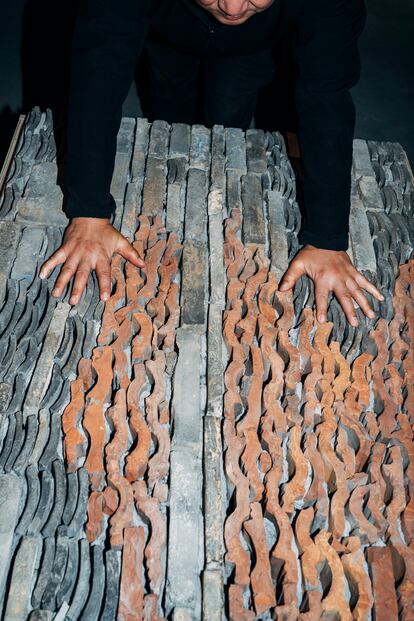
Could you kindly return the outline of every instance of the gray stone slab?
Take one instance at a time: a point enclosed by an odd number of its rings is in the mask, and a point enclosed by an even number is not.
[[[190,158],[190,168],[199,168],[208,172],[210,168],[210,148],[211,134],[210,130],[202,125],[193,125],[191,129]]]
[[[163,216],[166,190],[166,175],[167,173],[166,160],[152,156],[148,156],[147,161],[145,178],[143,190],[143,194],[142,213],[148,216]]]
[[[225,128],[226,154],[226,171],[236,171],[241,175],[246,174],[247,170],[246,157],[246,144],[243,130],[236,128]]]
[[[116,202],[123,202],[127,184],[129,180],[129,171],[131,163],[131,159],[135,126],[135,119],[125,117],[122,119],[117,137],[117,147],[113,174],[111,182],[110,191]]]
[[[372,238],[370,233],[369,224],[365,208],[360,200],[354,199],[351,204],[349,223],[349,232],[355,268],[359,271],[367,270],[373,274],[377,272],[377,263]]]
[[[21,232],[21,228],[18,223],[7,221],[0,222],[0,304],[1,306],[6,296],[7,280],[9,276],[11,268],[15,258]]]
[[[246,246],[253,250],[260,247],[264,251],[266,243],[265,224],[263,208],[262,186],[261,177],[253,173],[249,173],[242,177],[242,184],[241,193],[243,208],[243,241]]]
[[[205,560],[207,565],[212,563],[223,564],[225,550],[224,546],[223,531],[226,509],[224,502],[226,495],[226,490],[223,467],[222,440],[222,419],[212,416],[205,416],[204,421],[204,455],[203,464],[204,486],[204,525],[205,547]]]
[[[266,136],[263,130],[253,129],[248,129],[246,132],[246,151],[247,169],[248,173],[255,173],[262,174],[267,172],[266,138]]]
[[[17,197],[11,209],[7,214],[7,218],[12,217],[32,223],[48,224],[58,226],[68,224],[68,219],[62,209],[63,199],[63,194],[59,185],[57,185],[57,166],[55,162],[38,162],[29,165],[30,175],[26,176],[27,183],[25,185],[17,183],[18,186],[22,185],[22,195]],[[16,182],[13,182],[13,187],[16,188]]]
[[[181,324],[205,324],[206,317],[208,268],[207,243],[189,240],[184,243],[182,266],[181,310]]]
[[[168,184],[167,195],[167,203],[166,226],[167,232],[176,232],[181,241],[183,226],[182,218],[183,206],[183,193],[181,184],[176,183]]]
[[[355,139],[353,142],[353,155],[352,174],[357,178],[362,176],[375,177],[375,174],[373,169],[369,150],[367,141],[359,139]]]
[[[11,579],[7,597],[6,607],[4,617],[4,621],[26,621],[30,608],[30,598],[33,586],[36,568],[37,568],[42,545],[40,536],[24,537],[21,541],[15,557]]]
[[[164,121],[156,120],[151,124],[150,131],[150,135],[148,151],[149,156],[160,159],[166,159],[168,151],[170,128],[169,124]]]
[[[178,608],[175,608],[172,614],[172,621],[194,621],[199,618],[194,616],[194,612],[192,609],[188,608],[176,607]]]
[[[12,395],[12,385],[6,382],[0,382],[0,415],[6,411]]]
[[[23,412],[25,417],[38,413],[39,407],[47,388],[52,374],[54,357],[57,352],[64,333],[64,326],[70,309],[70,305],[60,301],[55,307],[35,370],[30,382],[25,399]]]
[[[268,222],[269,245],[272,271],[274,271],[278,281],[278,283],[289,266],[288,253],[288,241],[285,223],[284,206],[284,199],[280,192],[274,191],[268,191],[267,196]]]
[[[24,279],[31,282],[36,271],[40,256],[45,240],[44,229],[40,227],[26,227],[23,231],[11,272],[11,277],[17,279]]]
[[[224,615],[224,577],[222,569],[208,569],[203,572],[203,621],[223,621]]]
[[[172,158],[181,157],[185,157],[188,161],[190,149],[190,143],[191,129],[189,125],[180,123],[173,123],[171,126],[170,142],[169,147],[169,157]]]
[[[226,164],[225,147],[225,131],[223,126],[219,125],[214,125],[212,131],[211,160],[211,170],[210,174],[211,178],[211,188],[215,190],[224,190],[225,186],[225,168]]]
[[[62,208],[63,200],[63,195],[54,201],[46,196],[44,199],[20,198],[16,203],[16,221],[26,224],[40,224],[66,227],[69,223],[69,220]]]
[[[120,229],[121,234],[125,236],[131,243],[134,239],[135,231],[138,229],[138,217],[141,212],[141,205],[142,199],[141,194],[137,192],[137,187],[136,183],[127,183],[123,210],[122,215],[122,221]]]
[[[221,304],[224,308],[225,302],[225,286],[223,240],[223,224],[222,211],[209,215],[209,249],[210,271],[210,303],[215,304]],[[209,206],[213,202],[209,197]]]
[[[367,176],[362,176],[358,181],[358,188],[360,196],[366,210],[377,210],[384,211],[384,204],[381,192],[377,182],[375,178]]]
[[[9,474],[0,474],[0,601],[2,600],[5,584],[7,577],[11,559],[13,538],[14,531],[17,523],[20,499],[22,490],[22,479],[11,473]]]
[[[241,183],[240,174],[236,171],[228,171],[226,177],[226,204],[227,216],[229,216],[232,209],[238,209],[242,212],[243,207],[241,197]]]
[[[176,447],[173,439],[170,461],[171,465],[169,507],[170,511],[168,541],[168,554],[166,596],[166,611],[167,617],[172,608],[188,608],[193,611],[194,619],[201,619],[201,586],[200,577],[204,562],[203,536],[202,493],[202,474],[201,455],[193,447]]]
[[[189,168],[188,175],[185,211],[185,239],[197,242],[203,241],[207,244],[207,225],[208,209],[207,200],[208,180],[206,171],[194,168]]]
[[[223,395],[224,391],[223,372],[223,339],[222,332],[223,306],[220,304],[210,304],[208,315],[207,348],[207,415],[221,418],[223,414]]]
[[[172,412],[174,423],[173,445],[201,447],[202,443],[202,421],[201,402],[200,381],[203,362],[201,356],[201,338],[199,329],[186,326],[177,329],[176,340],[179,352],[174,373],[174,390],[172,402]]]
[[[149,137],[149,124],[146,118],[137,118],[136,130],[135,135],[131,165],[131,182],[142,185],[144,176]]]

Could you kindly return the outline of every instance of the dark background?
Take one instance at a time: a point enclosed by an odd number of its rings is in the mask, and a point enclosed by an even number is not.
[[[68,52],[77,4],[76,0],[43,0],[0,0],[0,166],[4,159],[19,116],[29,111],[34,106],[57,108],[63,106],[67,96]],[[400,142],[414,163],[414,0],[366,0],[368,12],[367,26],[360,40],[362,67],[362,77],[358,85],[352,92],[357,111],[356,138]],[[290,105],[286,93],[289,89],[279,80],[271,99],[276,105],[279,115],[271,129],[294,130],[290,125],[294,116],[289,113]],[[130,92],[123,105],[123,116],[140,116],[140,111],[135,86],[131,85]],[[264,116],[258,114],[257,126],[269,125],[269,109]]]

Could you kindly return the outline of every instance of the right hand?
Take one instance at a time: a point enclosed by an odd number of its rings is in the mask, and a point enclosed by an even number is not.
[[[65,231],[62,244],[42,265],[39,274],[40,278],[46,278],[58,264],[64,263],[51,294],[55,297],[60,297],[71,277],[75,275],[69,303],[74,305],[79,301],[88,280],[91,270],[95,269],[99,285],[101,301],[109,299],[111,288],[111,277],[110,264],[113,253],[118,253],[140,269],[146,265],[132,245],[123,235],[112,226],[107,218],[76,217],[72,219]]]

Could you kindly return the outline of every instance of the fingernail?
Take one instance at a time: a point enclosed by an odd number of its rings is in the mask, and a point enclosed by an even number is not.
[[[108,300],[109,296],[108,292],[104,292],[102,296],[102,298],[104,301]]]
[[[324,316],[326,315],[319,315],[319,317],[318,321],[320,322],[324,322],[326,317]]]
[[[375,313],[371,310],[369,312],[368,310],[368,315],[370,318],[374,318],[375,317]]]
[[[380,299],[382,302],[385,298],[381,293],[380,298]]]
[[[358,327],[358,319],[356,317],[352,317],[351,321],[352,325],[356,327],[357,325]]]
[[[44,277],[44,273],[43,272],[39,272],[39,276],[42,280]]]

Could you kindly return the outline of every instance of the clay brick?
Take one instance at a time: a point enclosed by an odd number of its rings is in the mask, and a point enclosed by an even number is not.
[[[65,438],[64,439],[65,456],[68,472],[75,472],[78,467],[80,459],[84,457],[87,446],[87,440],[82,428],[78,428],[83,412],[85,403],[84,396],[83,382],[82,378],[78,378],[71,383],[71,399],[64,411],[62,417],[62,427]]]
[[[225,471],[230,480],[237,490],[237,504],[234,511],[227,518],[224,525],[224,538],[227,551],[225,557],[225,561],[235,564],[235,583],[241,585],[249,585],[250,560],[249,556],[240,541],[240,532],[243,522],[248,519],[250,514],[249,501],[249,481],[243,474],[238,464],[240,456],[245,446],[245,440],[235,435],[233,425],[230,420],[224,420],[223,433],[227,448],[225,455]]]
[[[300,447],[302,429],[295,425],[290,428],[288,435],[289,439],[287,448],[294,466],[294,475],[289,482],[284,485],[283,490],[283,502],[282,507],[288,514],[294,512],[295,503],[299,503],[299,507],[305,491],[305,486],[308,475],[308,463]]]
[[[269,552],[266,541],[261,505],[257,502],[251,503],[251,515],[250,519],[245,521],[243,527],[248,534],[252,542],[254,549],[256,562],[251,572],[251,585],[253,593],[253,598],[256,614],[261,614],[267,611],[276,604],[274,585],[272,581],[269,557]]]
[[[245,608],[243,604],[243,592],[245,591],[245,587],[241,585],[237,584],[229,584],[229,594],[228,594],[230,614],[230,621],[254,621],[256,617],[254,611]]]
[[[396,593],[394,584],[394,580],[391,551],[389,546],[384,547],[370,547],[366,550],[371,573],[374,597],[374,608],[376,621],[395,621],[399,618]]]
[[[321,554],[325,557],[332,574],[332,581],[329,591],[322,601],[322,608],[325,614],[338,615],[342,621],[352,621],[353,617],[350,609],[347,594],[347,585],[343,567],[340,558],[330,543],[329,544],[330,533],[320,530],[314,538],[315,544],[320,547]]]
[[[308,593],[313,592],[315,596],[312,603],[312,613],[321,615],[322,611],[321,603],[323,590],[320,580],[320,570],[323,564],[324,558],[319,548],[314,542],[310,534],[313,520],[315,516],[313,507],[302,508],[298,515],[295,525],[295,533],[299,551],[302,571],[304,580],[304,590]]]
[[[95,491],[102,490],[105,478],[104,472],[103,455],[107,434],[105,416],[104,417],[105,404],[108,403],[112,388],[112,363],[113,353],[110,346],[98,347],[93,350],[92,364],[93,368],[97,374],[97,380],[94,386],[88,393],[86,399],[85,411],[83,419],[83,426],[88,433],[90,438],[90,444],[87,457],[84,466],[88,472],[90,477],[91,489]]]
[[[121,621],[143,621],[144,585],[142,581],[141,572],[136,569],[142,567],[145,542],[145,534],[143,526],[125,528],[124,535],[124,542],[122,554],[122,564],[120,588],[118,612],[118,619]]]
[[[246,414],[242,421],[237,425],[237,432],[244,435],[246,439],[246,445],[241,458],[246,473],[250,483],[252,495],[250,501],[260,501],[263,495],[264,488],[257,469],[257,460],[261,452],[261,448],[258,436],[258,428],[261,415],[261,399],[263,375],[263,363],[260,348],[253,346],[251,350],[253,366],[253,370],[252,381],[247,399],[247,403]]]
[[[88,541],[91,543],[99,537],[103,531],[105,526],[105,521],[103,509],[103,493],[94,491],[90,495],[88,501],[88,518],[85,530]]]
[[[159,596],[163,595],[161,589],[164,578],[164,572],[162,560],[166,550],[167,534],[167,525],[165,515],[161,512],[159,500],[150,496],[145,481],[140,480],[134,482],[132,486],[137,510],[147,518],[150,524],[150,536],[145,547],[145,563],[150,583],[151,592],[155,595]]]
[[[360,540],[358,537],[349,537],[344,540],[349,552],[341,556],[341,560],[347,580],[358,594],[358,599],[352,611],[353,618],[357,619],[366,620],[370,619],[374,601],[370,577],[368,573],[368,567],[366,563]]]
[[[335,537],[340,538],[345,534],[346,526],[344,512],[344,508],[349,496],[349,492],[346,480],[346,475],[343,462],[337,458],[331,444],[331,440],[336,428],[336,422],[331,410],[326,407],[324,412],[325,416],[325,421],[318,426],[318,442],[319,448],[325,467],[325,480],[327,481],[329,490],[332,494],[330,505],[330,527]]]
[[[151,357],[152,350],[153,325],[150,317],[144,312],[136,312],[132,314],[133,320],[133,324],[135,335],[132,340],[131,344],[132,352],[132,363],[135,364],[143,362]]]

